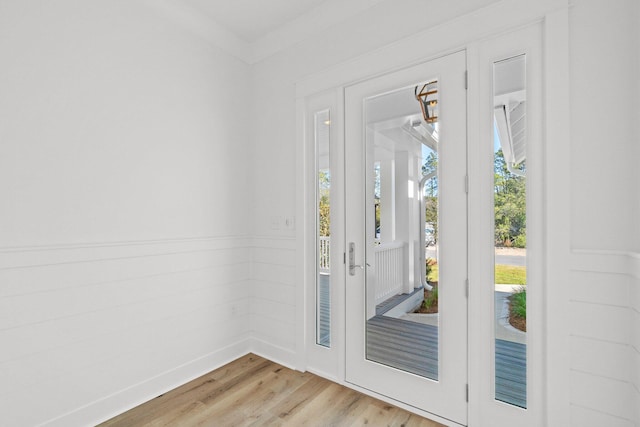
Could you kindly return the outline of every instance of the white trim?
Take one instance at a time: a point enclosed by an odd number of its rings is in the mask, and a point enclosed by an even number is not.
[[[272,344],[260,339],[253,338],[251,341],[250,350],[249,352],[279,364],[293,370],[303,371],[297,367],[297,361],[298,357],[296,353],[288,349]]]
[[[297,326],[300,330],[297,337],[304,358],[299,366],[303,369],[309,367],[318,371],[327,373],[332,377],[338,377],[340,370],[343,327],[340,290],[344,289],[344,265],[341,261],[341,254],[344,250],[343,223],[338,216],[343,204],[342,183],[344,171],[342,147],[342,95],[335,89],[298,101],[298,125],[303,124],[298,130],[299,141],[296,164],[299,170],[297,190],[298,202],[297,217],[303,219],[302,224],[298,231],[297,248],[297,268],[296,277],[304,294],[297,299],[301,312],[297,314]],[[316,303],[315,299],[316,271],[316,180],[315,147],[313,113],[327,109],[331,111],[330,143],[332,176],[331,197],[331,255],[331,346],[326,347],[316,344]]]
[[[252,244],[250,245],[254,248],[276,249],[289,250],[296,250],[296,237],[266,236],[255,236],[251,238]]]
[[[174,0],[143,0],[144,4],[162,13],[165,17],[191,32],[199,38],[250,65],[260,62],[287,49],[291,48],[340,23],[365,12],[384,0],[329,0],[262,36],[253,42],[248,42],[196,9],[185,3]]]
[[[457,423],[429,412],[420,409],[389,397],[345,381],[337,381],[337,383],[346,387],[391,404],[420,416],[439,423],[449,427],[461,427],[461,425]]]
[[[476,319],[469,324],[470,353],[476,357],[470,357],[470,425],[483,425],[490,419],[493,426],[537,426],[542,424],[546,413],[545,380],[544,298],[545,286],[545,241],[544,143],[542,116],[543,112],[543,27],[540,20],[535,19],[531,23],[477,43],[473,52],[469,72],[474,77],[469,88],[478,89],[469,93],[469,115],[473,117],[469,132],[469,174],[470,178],[469,201],[469,228],[470,232],[469,277],[470,282],[469,319]],[[495,300],[493,286],[486,286],[494,282],[493,171],[494,99],[493,95],[494,63],[526,53],[527,126],[527,247],[528,281],[541,286],[530,286],[527,297],[529,307],[527,319],[527,410],[495,400],[495,324],[484,316],[486,312],[493,313]]]
[[[175,238],[133,241],[91,242],[72,244],[62,244],[47,246],[26,246],[0,249],[0,271],[65,264],[74,264],[92,262],[100,262],[132,258],[142,258],[202,252],[211,252],[232,249],[245,249],[249,250],[252,246],[252,238],[245,236],[232,237],[227,236],[225,237],[193,238],[179,239]],[[245,259],[239,259],[238,262],[251,262],[248,251]]]
[[[296,85],[296,97],[301,98],[323,91],[355,83],[378,75],[395,71],[464,49],[471,43],[499,34],[543,18],[545,14],[555,10],[567,7],[567,0],[540,0],[535,2],[522,0],[503,0],[468,14],[464,15],[380,48],[299,80]],[[411,48],[420,45],[420,49]]]
[[[229,235],[225,236],[177,237],[137,240],[111,241],[91,241],[71,243],[57,243],[46,245],[24,245],[0,247],[0,253],[26,252],[63,250],[95,248],[125,246],[155,245],[158,244],[176,244],[200,242],[206,242],[245,239],[250,240],[256,237],[245,235]]]
[[[93,402],[40,424],[42,426],[54,427],[58,426],[63,427],[75,425],[96,425],[150,400],[160,395],[176,388],[250,353],[251,343],[250,338],[245,338],[231,345],[182,365]]]
[[[328,0],[297,18],[285,24],[257,40],[251,45],[252,50],[252,63],[257,63],[279,52],[297,45],[327,29],[360,14],[384,0]]]
[[[296,135],[299,143],[295,144],[296,150],[296,164],[295,168],[296,178],[295,194],[296,198],[296,215],[299,225],[296,230],[295,278],[298,285],[296,289],[296,307],[295,318],[297,326],[295,340],[297,355],[297,367],[304,372],[307,368],[307,362],[309,350],[307,343],[307,299],[313,299],[307,296],[307,292],[310,264],[313,265],[312,257],[308,251],[308,243],[315,232],[308,229],[315,229],[315,220],[309,221],[309,204],[308,163],[308,155],[307,120],[306,103],[299,98],[296,102]]]
[[[640,279],[640,252],[629,251],[607,250],[579,249],[572,249],[570,253],[571,270],[578,271],[605,273],[623,274]]]
[[[546,313],[545,325],[546,331],[546,424],[551,425],[569,425],[571,421],[570,401],[569,346],[569,325],[564,321],[568,305],[568,288],[569,272],[567,268],[571,243],[570,230],[571,198],[567,196],[571,193],[571,167],[570,102],[569,89],[570,85],[569,60],[569,6],[547,13],[543,26],[544,78],[543,123],[545,130],[544,138],[546,142],[545,161],[546,225],[546,293],[545,297]]]
[[[237,58],[248,64],[254,63],[253,56],[252,46],[201,13],[184,3],[173,0],[142,0],[147,7],[155,9],[164,15],[166,18],[193,33],[210,44],[219,48],[232,56]]]

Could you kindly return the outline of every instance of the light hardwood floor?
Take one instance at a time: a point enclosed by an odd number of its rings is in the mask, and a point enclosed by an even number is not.
[[[297,372],[255,355],[249,354],[218,369],[101,424],[102,427],[125,426],[362,426],[407,426],[438,427],[442,425],[309,373]]]

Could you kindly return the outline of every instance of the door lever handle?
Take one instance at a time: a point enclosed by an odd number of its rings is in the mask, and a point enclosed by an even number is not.
[[[349,246],[349,274],[352,276],[356,275],[355,274],[355,268],[359,268],[363,270],[365,269],[365,266],[361,265],[356,265],[355,262],[355,243],[350,241]],[[370,264],[365,262],[366,267],[370,267]]]
[[[365,267],[362,265],[354,265],[351,267],[355,268],[359,268],[364,270]],[[368,267],[372,266],[368,263],[366,263],[366,266]]]

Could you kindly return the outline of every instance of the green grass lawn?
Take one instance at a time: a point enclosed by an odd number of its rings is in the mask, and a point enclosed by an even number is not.
[[[526,285],[526,267],[522,266],[518,266],[502,265],[498,264],[495,268],[495,284],[511,284]],[[430,282],[438,282],[439,273],[438,264],[433,264],[427,276],[427,280]]]
[[[526,267],[522,266],[514,266],[497,264],[495,268],[495,284],[513,284],[526,285]]]

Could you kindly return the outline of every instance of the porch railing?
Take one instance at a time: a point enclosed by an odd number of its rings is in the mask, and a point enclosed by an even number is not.
[[[384,301],[394,295],[402,293],[404,280],[404,261],[405,255],[404,242],[400,241],[380,244],[375,247],[375,274],[376,272],[375,301],[376,305]]]
[[[321,236],[319,239],[318,255],[319,266],[319,270],[323,272],[330,272],[330,237]]]
[[[403,292],[404,276],[405,244],[401,241],[392,242],[376,245],[374,251],[375,259],[374,263],[375,267],[375,303],[378,304],[395,295]],[[320,272],[326,273],[330,273],[330,237],[318,237],[318,265]]]

